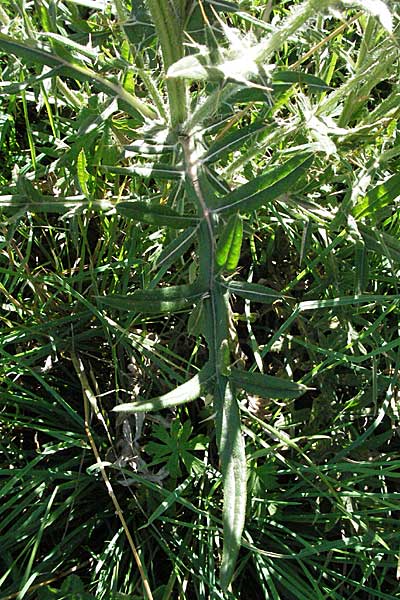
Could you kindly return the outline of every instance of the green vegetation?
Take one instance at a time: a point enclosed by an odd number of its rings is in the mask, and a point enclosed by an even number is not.
[[[400,465],[398,382],[400,355],[398,276],[400,272],[399,153],[400,82],[398,78],[400,2],[307,0],[277,2],[210,0],[3,0],[0,10],[0,211],[1,375],[0,600],[123,599],[387,600],[399,597],[398,473]]]

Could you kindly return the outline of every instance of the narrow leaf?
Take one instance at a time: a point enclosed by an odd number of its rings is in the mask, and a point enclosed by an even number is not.
[[[165,247],[157,259],[155,267],[163,271],[168,268],[179,258],[181,258],[186,251],[191,245],[197,230],[193,227],[189,227]]]
[[[399,239],[385,232],[375,230],[362,224],[358,224],[358,228],[362,236],[367,250],[371,250],[378,253],[382,256],[388,258],[393,261],[400,262],[400,243]]]
[[[127,167],[110,165],[98,165],[97,167],[99,171],[106,173],[111,173],[125,175],[138,175],[144,178],[156,178],[162,180],[175,180],[184,178],[182,168],[160,163],[151,163],[149,164],[132,165]]]
[[[214,212],[225,214],[231,214],[239,211],[245,213],[250,212],[275,199],[279,196],[289,191],[293,185],[295,185],[300,177],[311,164],[314,159],[308,154],[300,154],[290,159],[285,163],[270,170],[220,199],[219,206]]]
[[[274,71],[272,75],[272,82],[297,83],[306,84],[310,87],[315,88],[321,90],[325,90],[332,89],[325,81],[318,77],[311,74],[306,73],[297,71]]]
[[[0,195],[0,211],[10,209],[15,210],[20,209],[35,213],[53,213],[57,214],[74,213],[79,212],[90,206],[91,209],[104,210],[108,211],[114,208],[113,201],[106,199],[93,200],[89,202],[83,195],[67,197],[41,196],[40,199],[35,199],[24,194],[18,193],[19,194]]]
[[[218,139],[212,143],[204,159],[204,162],[211,163],[218,160],[227,154],[232,152],[253,139],[257,140],[257,135],[266,129],[266,124],[262,121],[258,121],[249,125],[236,130]]]
[[[231,581],[241,544],[241,538],[244,526],[247,500],[247,476],[245,446],[241,430],[240,411],[235,392],[235,385],[225,377],[219,380],[216,391],[217,395],[216,403],[217,409],[216,423],[217,427],[217,439],[221,464],[224,497],[223,514],[223,526],[224,540],[222,561],[220,573],[220,579],[221,587],[226,591]]]
[[[237,385],[248,393],[260,396],[264,398],[283,399],[293,399],[302,395],[308,388],[305,386],[282,378],[256,373],[251,373],[232,368],[231,371],[231,378]]]
[[[196,399],[202,394],[207,384],[213,377],[213,370],[210,363],[207,363],[198,374],[185,383],[179,386],[170,392],[154,398],[147,400],[129,403],[121,404],[111,409],[115,412],[121,412],[125,413],[157,411],[168,408],[178,406]]]
[[[353,215],[356,220],[364,217],[371,217],[375,215],[377,211],[382,209],[398,199],[400,195],[400,173],[397,173],[382,183],[370,190],[367,195],[361,198],[353,209]]]
[[[206,289],[201,287],[196,283],[191,284],[167,287],[148,290],[138,290],[130,295],[117,295],[119,294],[98,297],[99,302],[104,305],[123,311],[136,312],[141,312],[147,314],[157,314],[173,312],[190,307],[200,297],[205,293]]]
[[[235,270],[239,261],[243,235],[243,224],[241,216],[237,214],[236,215],[232,215],[228,221],[218,242],[216,253],[216,261],[219,267],[231,271]]]
[[[180,229],[196,225],[198,218],[187,215],[182,215],[167,206],[149,204],[145,202],[137,201],[125,201],[117,203],[116,207],[117,213],[137,221],[148,223],[154,225],[159,225],[173,228]]]
[[[221,284],[228,289],[230,293],[240,296],[251,301],[268,304],[270,304],[276,300],[284,297],[282,294],[271,288],[258,284],[236,281],[231,281]]]

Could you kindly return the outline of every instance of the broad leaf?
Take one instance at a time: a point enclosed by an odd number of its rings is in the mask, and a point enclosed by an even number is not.
[[[149,204],[145,202],[137,201],[125,201],[117,203],[116,207],[117,213],[137,221],[179,229],[196,225],[198,218],[187,215],[181,215],[172,209],[166,206]]]
[[[207,384],[213,378],[213,369],[210,363],[207,363],[196,376],[173,390],[163,395],[146,400],[129,403],[121,404],[113,408],[113,412],[120,412],[127,413],[156,411],[181,405],[196,399],[202,394]]]
[[[311,165],[313,158],[308,154],[298,154],[282,165],[276,167],[257,177],[220,199],[219,206],[214,212],[225,214],[231,214],[237,212],[248,213],[275,199],[281,195],[290,191],[307,168]]]

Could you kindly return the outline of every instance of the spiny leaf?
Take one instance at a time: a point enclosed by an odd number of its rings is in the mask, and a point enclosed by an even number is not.
[[[196,225],[198,218],[187,215],[182,215],[167,206],[150,204],[140,201],[124,201],[117,203],[116,208],[117,212],[122,215],[133,219],[137,221],[143,222],[155,225],[167,226],[173,228],[181,229],[190,226]]]
[[[188,381],[169,392],[160,396],[147,400],[121,404],[111,409],[115,412],[120,412],[127,413],[156,411],[177,406],[189,402],[198,398],[204,390],[206,385],[213,378],[213,368],[208,361],[199,373]]]
[[[140,312],[147,314],[158,314],[172,312],[187,308],[196,302],[206,291],[205,287],[200,287],[197,282],[190,284],[145,290],[138,290],[130,295],[120,295],[118,294],[98,297],[99,302],[104,305],[123,311]]]
[[[216,261],[218,266],[229,271],[235,270],[239,261],[243,235],[243,224],[241,216],[237,214],[231,216],[223,230],[223,232],[218,242],[216,253]]]
[[[233,368],[231,371],[231,377],[234,382],[248,393],[260,396],[264,398],[283,399],[285,398],[292,399],[299,397],[308,389],[306,386],[282,378],[256,373],[252,373],[243,371]]]
[[[213,211],[217,213],[228,214],[239,212],[248,213],[275,199],[279,196],[289,191],[291,187],[295,184],[306,169],[311,165],[313,158],[308,154],[298,154],[285,163],[270,170],[237,189],[220,199],[219,203],[219,207]]]

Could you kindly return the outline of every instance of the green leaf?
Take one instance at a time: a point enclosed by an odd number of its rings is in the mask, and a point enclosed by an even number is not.
[[[261,303],[270,304],[276,300],[284,297],[282,294],[271,288],[258,284],[236,281],[230,281],[220,285],[227,288],[231,293],[252,301]]]
[[[207,153],[203,159],[205,163],[213,163],[220,159],[225,155],[239,148],[245,143],[247,143],[252,140],[256,140],[258,134],[266,129],[266,124],[262,121],[258,121],[234,131],[227,135],[223,136],[212,143]]]
[[[237,214],[231,216],[223,230],[223,232],[219,239],[216,251],[216,262],[219,267],[228,271],[232,271],[236,269],[240,256],[243,234],[243,224],[241,216]]]
[[[102,304],[118,310],[132,312],[141,312],[145,314],[159,314],[173,312],[189,307],[197,301],[206,291],[206,287],[201,287],[196,283],[183,285],[166,287],[147,290],[138,290],[130,295],[117,295],[119,294],[98,297],[99,302]]]
[[[379,304],[391,303],[392,301],[400,299],[400,295],[382,295],[366,294],[364,295],[345,296],[324,300],[319,300],[303,301],[299,303],[296,311],[316,310],[328,308],[336,308],[344,306],[366,304],[381,303]]]
[[[369,276],[369,271],[368,252],[366,251],[365,244],[357,243],[355,247],[355,288],[358,294],[362,294],[366,290],[368,286]]]
[[[179,258],[181,258],[188,248],[192,245],[194,237],[197,231],[197,229],[193,227],[189,227],[171,242],[165,248],[158,257],[154,268],[159,269],[164,272]]]
[[[189,334],[195,337],[201,335],[204,331],[204,305],[203,301],[199,301],[196,305],[190,314],[188,321],[187,329]]]
[[[89,207],[92,209],[103,211],[109,211],[113,209],[114,205],[112,201],[108,199],[97,199],[89,201],[82,195],[78,196],[64,197],[44,196],[36,189],[37,194],[33,196],[26,193],[20,193],[4,195],[0,195],[0,211],[10,209],[14,212],[17,209],[38,214],[43,213],[65,214],[66,213],[75,214]]]
[[[246,372],[233,368],[230,375],[235,384],[250,394],[257,395],[264,398],[283,399],[293,399],[299,397],[309,389],[305,386],[285,379],[253,372]]]
[[[145,400],[136,402],[121,404],[111,409],[115,412],[121,412],[125,413],[157,411],[168,408],[184,404],[196,399],[201,395],[212,378],[214,373],[211,363],[208,362],[199,373],[188,381],[169,392],[160,396]]]
[[[400,173],[397,173],[382,183],[370,190],[366,196],[360,198],[353,210],[353,215],[355,219],[358,219],[366,217],[373,217],[377,211],[382,209],[398,199],[400,195]]]
[[[223,526],[224,540],[222,561],[220,573],[220,581],[222,589],[226,590],[231,581],[241,544],[241,538],[245,521],[247,498],[247,470],[244,440],[241,431],[240,411],[235,392],[235,386],[225,377],[220,379],[217,385],[217,398],[215,402],[217,409],[216,421],[217,425],[217,439],[221,463],[221,468],[223,483],[224,500],[223,511]]]
[[[182,78],[192,80],[203,80],[210,79],[212,74],[212,69],[206,65],[205,58],[200,54],[195,55],[194,54],[183,57],[176,62],[168,69],[167,77],[171,79],[176,78]]]
[[[297,83],[305,84],[310,87],[315,88],[319,90],[324,90],[333,89],[325,81],[318,77],[311,74],[306,73],[297,71],[274,71],[272,75],[272,82]]]
[[[125,175],[137,175],[144,178],[153,178],[163,180],[176,180],[184,178],[182,168],[160,163],[149,163],[147,164],[132,165],[127,167],[110,165],[98,165],[97,169],[102,172],[107,173],[111,173]]]
[[[379,253],[380,255],[398,263],[400,262],[400,243],[399,239],[385,232],[375,230],[360,223],[359,222],[358,227],[364,241],[366,249]]]
[[[82,192],[88,199],[89,195],[89,191],[87,186],[90,176],[86,168],[87,166],[87,162],[85,152],[83,148],[82,148],[79,153],[77,160],[77,171],[79,184]]]
[[[313,158],[310,154],[298,154],[290,159],[285,163],[272,169],[250,181],[219,200],[219,207],[213,211],[219,214],[230,214],[238,212],[248,213],[275,199],[279,196],[290,191],[291,187],[296,184],[298,180],[307,168],[311,165]]]
[[[140,222],[180,229],[195,225],[200,220],[194,216],[182,215],[167,206],[150,204],[142,201],[125,201],[117,203],[116,207],[117,213]]]

